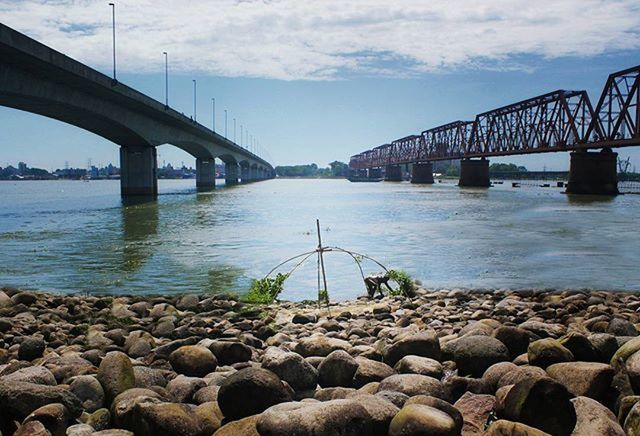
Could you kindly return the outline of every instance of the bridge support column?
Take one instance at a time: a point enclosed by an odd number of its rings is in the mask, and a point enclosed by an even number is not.
[[[412,165],[412,170],[411,183],[430,184],[434,184],[433,171],[433,167],[431,162],[424,163],[416,163]]]
[[[489,168],[489,160],[482,158],[478,160],[468,159],[464,159],[461,161],[460,176],[458,185],[462,187],[490,187]]]
[[[225,181],[226,185],[233,185],[238,183],[239,172],[239,168],[238,164],[233,164],[225,163]]]
[[[570,165],[569,178],[566,193],[571,194],[614,195],[619,194],[617,183],[617,153],[613,152],[608,147],[599,152],[575,151],[570,154]]]
[[[387,165],[385,168],[385,181],[402,181],[402,173],[401,166],[399,165]]]
[[[157,156],[155,147],[141,146],[131,146],[127,147],[121,146],[120,151],[121,183],[121,195],[125,197],[128,196],[157,196],[158,191],[157,176]]]
[[[240,174],[241,182],[244,183],[248,183],[252,181],[253,181],[251,177],[250,172],[251,172],[250,167],[245,167],[241,166],[240,171],[241,169],[241,176]]]
[[[203,191],[215,189],[215,178],[216,174],[215,167],[215,158],[209,158],[205,159],[201,158],[196,158],[196,184],[197,190]]]

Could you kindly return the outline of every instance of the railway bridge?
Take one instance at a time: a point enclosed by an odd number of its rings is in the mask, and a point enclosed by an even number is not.
[[[274,168],[266,160],[165,105],[0,23],[0,105],[34,113],[69,123],[105,138],[120,146],[121,196],[157,196],[157,163],[156,146],[171,144],[184,150],[196,158],[196,186],[202,190],[215,188],[215,159],[219,158],[225,165],[226,183],[231,184],[269,179],[275,176]]]
[[[567,193],[617,195],[617,154],[611,149],[640,145],[640,65],[610,75],[594,109],[586,91],[559,90],[478,114],[473,121],[457,121],[426,130],[419,134],[407,136],[352,156],[349,165],[353,177],[361,180],[382,178],[388,181],[402,181],[402,165],[411,166],[411,182],[416,183],[433,183],[432,162],[442,160],[461,160],[459,186],[476,187],[489,187],[489,157],[537,153],[570,152],[570,167]]]

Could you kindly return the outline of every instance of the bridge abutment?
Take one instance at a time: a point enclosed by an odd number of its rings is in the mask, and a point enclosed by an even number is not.
[[[211,190],[215,188],[215,178],[216,174],[215,169],[215,158],[209,158],[205,159],[201,158],[196,158],[196,185],[197,189],[202,191]]]
[[[424,163],[416,163],[412,165],[411,183],[420,184],[434,184],[433,171],[433,167],[431,162],[426,162]]]
[[[225,181],[226,185],[234,185],[238,183],[239,171],[239,165],[237,164],[233,164],[225,163]]]
[[[157,157],[156,148],[143,146],[135,147],[120,147],[121,187],[121,196],[157,196],[158,191],[157,174]]]
[[[402,181],[402,170],[400,165],[387,165],[385,168],[385,181],[391,181],[398,182]]]
[[[367,171],[368,177],[367,175],[368,178],[374,180],[383,178],[382,177],[382,169],[380,168],[369,168]]]
[[[464,187],[490,187],[489,168],[489,160],[484,158],[478,159],[463,159],[460,163],[460,171],[459,186]]]
[[[615,195],[619,194],[617,183],[617,153],[611,151],[611,149],[606,148],[599,152],[577,151],[570,153],[570,165],[569,178],[566,193],[571,194],[610,195]]]

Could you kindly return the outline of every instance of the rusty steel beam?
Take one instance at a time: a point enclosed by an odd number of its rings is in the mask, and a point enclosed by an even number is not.
[[[575,91],[559,90],[479,114],[474,121],[457,121],[424,131],[419,135],[410,135],[353,156],[350,161],[350,168],[357,169],[427,161],[566,151],[608,147],[613,148],[640,145],[640,65],[610,75],[594,111],[586,91]]]

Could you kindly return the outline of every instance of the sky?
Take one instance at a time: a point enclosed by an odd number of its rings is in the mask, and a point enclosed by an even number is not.
[[[158,100],[165,101],[164,50],[169,54],[169,105],[189,116],[193,113],[193,78],[197,81],[197,120],[210,127],[213,121],[212,97],[216,99],[216,130],[224,134],[224,108],[228,111],[227,135],[233,140],[233,119],[236,118],[236,142],[240,142],[240,125],[259,144],[265,157],[278,166],[314,162],[323,167],[333,160],[348,161],[350,155],[454,120],[472,120],[476,114],[557,89],[587,90],[594,106],[609,73],[640,64],[640,2],[636,0],[461,0],[453,1],[398,0],[234,0],[116,0],[116,31],[118,80]],[[111,76],[112,72],[112,10],[107,1],[73,0],[0,0],[0,22]],[[31,166],[52,169],[75,166],[118,164],[118,146],[95,135],[64,123],[0,106],[0,167],[23,161]],[[569,159],[567,152],[491,159],[525,166],[531,170],[567,170]],[[194,166],[195,158],[172,146],[166,144],[158,148],[159,162]],[[640,146],[617,150],[640,169]]]

